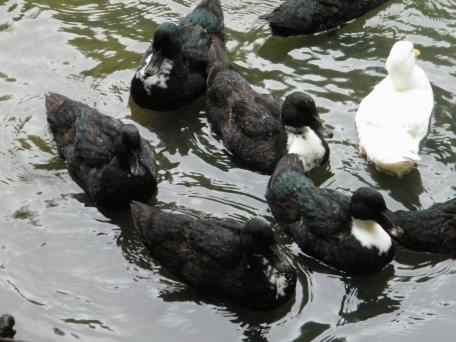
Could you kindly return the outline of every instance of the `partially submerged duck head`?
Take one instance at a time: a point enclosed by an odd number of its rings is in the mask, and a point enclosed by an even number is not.
[[[136,126],[132,124],[124,124],[121,128],[121,135],[116,148],[117,155],[121,164],[125,167],[132,176],[140,177],[145,176],[149,173],[149,174],[153,175],[154,173],[148,160],[144,160],[143,154],[147,152],[142,149],[142,143],[140,134]]]
[[[383,197],[377,190],[365,187],[361,187],[353,195],[351,200],[350,209],[352,221],[351,233],[359,242],[363,247],[370,248],[375,247],[380,255],[386,253],[393,247],[391,239],[387,232],[393,228],[392,214],[387,208]]]
[[[393,45],[385,64],[386,69],[395,89],[398,91],[405,91],[415,87],[415,79],[413,74],[415,66],[416,58],[419,54],[419,50],[414,49],[413,43],[406,41],[398,41]]]
[[[5,314],[0,316],[0,338],[12,338],[15,336],[16,332],[14,328],[15,322],[15,321],[14,317],[8,314]]]

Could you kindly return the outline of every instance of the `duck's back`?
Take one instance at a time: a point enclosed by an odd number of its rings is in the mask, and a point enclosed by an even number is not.
[[[451,200],[443,203],[438,203],[427,209],[414,211],[396,211],[393,216],[396,227],[390,233],[401,244],[413,250],[441,253],[456,255],[456,199]]]
[[[330,1],[308,0],[287,0],[270,14],[263,17],[270,22],[273,33],[281,35],[306,34],[314,33],[327,30],[338,26],[349,20],[360,16],[388,0],[358,0],[348,1],[334,0]]]
[[[95,166],[105,163],[111,159],[114,153],[114,141],[119,138],[120,128],[121,123],[117,120],[102,114],[95,109],[81,102],[75,101],[58,94],[49,94],[46,98],[46,102],[53,101],[60,101],[60,106],[48,107],[47,116],[50,127],[56,139],[57,146],[60,154],[64,159],[70,162],[76,158],[90,166]]]
[[[217,73],[208,90],[207,103],[207,113],[215,131],[220,134],[226,147],[243,163],[249,167],[264,172],[272,172],[277,162],[286,152],[287,136],[280,118],[280,104],[268,95],[258,94],[243,77],[233,70],[225,70]]]
[[[394,87],[389,75],[377,85],[368,96],[363,99],[359,107],[355,120],[360,146],[370,160],[382,168],[389,170],[400,175],[407,172],[420,159],[418,154],[421,140],[427,135],[433,104],[433,94],[431,86],[423,70],[415,65],[416,87],[403,91],[398,91]]]
[[[141,232],[145,242],[157,258],[171,262],[175,259],[178,264],[172,264],[168,267],[192,267],[201,277],[206,265],[211,264],[211,270],[217,263],[221,266],[230,268],[237,264],[241,254],[239,241],[241,226],[239,222],[230,219],[204,218],[198,218],[182,213],[157,209],[153,208],[146,224],[141,225]]]
[[[267,189],[266,197],[274,215],[279,222],[290,223],[300,221],[305,223],[306,228],[322,236],[331,234],[344,229],[344,225],[350,219],[348,215],[349,207],[349,198],[332,190],[319,189],[315,186],[310,178],[306,176],[301,162],[298,155],[294,154],[288,154],[281,159],[269,181]]]

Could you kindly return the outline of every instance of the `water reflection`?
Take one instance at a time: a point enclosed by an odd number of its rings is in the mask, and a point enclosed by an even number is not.
[[[394,199],[404,205],[404,207],[410,210],[421,208],[420,195],[425,191],[420,173],[418,169],[416,169],[401,178],[383,173],[377,170],[373,164],[369,163],[369,171],[372,178],[381,189],[388,190],[388,194]]]
[[[391,297],[391,281],[395,275],[395,271],[393,265],[389,265],[379,273],[363,277],[354,277],[346,278],[344,284],[346,292],[342,299],[339,314],[340,318],[336,325],[343,325],[349,323],[362,321],[387,313],[392,313],[400,308],[401,301]]]
[[[0,300],[5,308],[13,308],[20,323],[19,339],[44,342],[63,334],[84,340],[103,339],[112,341],[139,340],[152,335],[156,341],[182,340],[212,342],[214,336],[225,341],[321,341],[364,340],[373,336],[389,340],[425,341],[436,336],[450,336],[456,304],[452,299],[455,270],[453,259],[399,249],[394,264],[394,275],[388,269],[372,278],[361,280],[346,278],[313,260],[293,252],[291,257],[300,274],[295,301],[273,313],[242,312],[228,305],[189,294],[150,258],[132,226],[127,212],[101,214],[86,201],[56,155],[46,124],[42,93],[53,89],[97,106],[104,113],[126,113],[130,81],[158,23],[177,20],[188,12],[194,1],[155,0],[151,2],[114,0],[66,2],[54,0],[0,0],[0,36],[3,48],[0,57],[0,103],[2,108],[0,146],[2,205],[0,260]],[[396,209],[425,207],[453,196],[456,126],[454,118],[456,73],[455,5],[453,0],[389,1],[382,8],[333,32],[320,35],[283,39],[271,37],[268,28],[256,24],[258,15],[269,11],[281,2],[223,0],[230,54],[240,71],[258,90],[280,97],[295,90],[307,91],[314,97],[326,123],[333,128],[330,170],[311,176],[318,185],[350,191],[366,184],[383,190],[389,206]],[[132,118],[157,149],[161,179],[158,200],[232,217],[271,216],[263,199],[267,177],[240,168],[233,162],[207,124],[202,106],[171,118],[139,113],[131,106]],[[435,92],[436,108],[428,139],[423,143],[419,173],[409,175],[400,182],[375,172],[358,155],[354,116],[361,99],[385,76],[384,63],[387,53],[396,39],[411,38],[423,52],[419,62],[428,74]],[[41,306],[28,302],[27,298],[45,305]]]

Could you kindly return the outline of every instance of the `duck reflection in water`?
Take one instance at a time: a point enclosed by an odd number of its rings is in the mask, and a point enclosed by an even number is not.
[[[381,189],[389,190],[389,195],[394,199],[409,209],[415,209],[421,207],[420,196],[425,191],[422,181],[421,175],[418,169],[413,170],[408,174],[401,178],[377,171],[373,165],[369,165],[368,169],[371,176]]]

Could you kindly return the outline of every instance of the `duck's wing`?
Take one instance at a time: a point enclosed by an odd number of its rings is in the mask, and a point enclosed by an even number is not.
[[[83,163],[89,167],[100,167],[111,161],[115,154],[118,142],[121,138],[120,133],[121,122],[100,113],[94,109],[87,106],[80,108],[81,112],[79,117],[75,123],[75,127],[74,146],[72,159],[77,163]]]
[[[349,216],[350,204],[350,198],[336,191],[327,189],[317,189],[317,191],[311,191],[303,192],[299,194],[301,206],[301,220],[312,233],[324,239],[331,240],[337,240],[339,234],[344,234],[351,229],[351,217]]]
[[[436,204],[427,209],[414,211],[408,211],[400,210],[393,213],[394,228],[388,233],[403,245],[411,249],[440,253],[447,253],[456,255],[456,198],[446,202]]]
[[[155,256],[173,263],[174,259],[178,270],[185,262],[189,265],[219,264],[220,266],[229,267],[236,265],[241,256],[240,232],[241,224],[233,220],[202,217],[194,217],[181,212],[162,210],[137,202],[132,202],[131,206],[133,222],[140,232],[145,243]]]
[[[233,115],[243,133],[247,136],[254,139],[262,139],[267,140],[276,136],[283,130],[283,126],[281,122],[271,115],[271,113],[265,109],[250,102],[238,102],[233,107]]]
[[[273,174],[270,179],[267,187],[266,198],[274,216],[279,223],[291,224],[297,222],[304,225],[315,234],[325,237],[337,234],[347,229],[350,219],[348,216],[350,199],[348,197],[333,190],[319,189],[315,186],[310,178],[306,176],[302,163],[298,156],[294,154],[287,154],[279,161]]]
[[[268,112],[276,119],[280,121],[281,121],[281,110],[282,102],[277,99],[275,99],[272,95],[268,94],[260,94],[256,93],[255,96],[255,102],[260,106],[262,106],[267,109]]]

